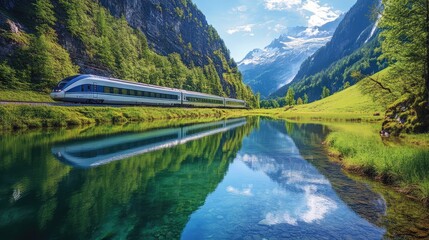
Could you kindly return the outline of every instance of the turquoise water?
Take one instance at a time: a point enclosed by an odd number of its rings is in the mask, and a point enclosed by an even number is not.
[[[381,239],[386,236],[393,237],[413,238],[422,233],[429,215],[427,210],[420,205],[400,197],[378,186],[345,175],[339,166],[329,162],[321,144],[328,130],[320,125],[300,125],[260,118],[249,118],[194,124],[170,123],[99,127],[0,135],[0,235],[2,239],[255,239]],[[392,204],[396,206],[405,205],[408,211],[401,209],[391,208]]]

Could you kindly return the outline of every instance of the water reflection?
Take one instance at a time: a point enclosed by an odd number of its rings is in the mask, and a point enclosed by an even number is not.
[[[247,238],[251,239],[294,238],[318,239],[322,238],[379,239],[383,237],[385,231],[358,215],[344,202],[338,197],[328,179],[323,175],[311,164],[302,157],[298,148],[293,140],[287,133],[284,122],[276,121],[263,121],[259,130],[255,130],[249,137],[243,140],[243,145],[234,161],[231,165],[227,174],[214,193],[208,197],[203,207],[193,214],[182,235],[183,239],[206,239],[210,238],[229,239]]]
[[[86,152],[90,147],[98,149],[103,139],[115,139],[115,143],[122,143],[116,139],[127,139],[127,137],[142,134],[138,127],[127,127],[123,130],[114,128],[110,129],[114,134],[100,134],[107,129],[88,129],[68,130],[57,133],[38,133],[13,136],[3,136],[2,141],[6,143],[0,149],[0,155],[3,159],[0,163],[0,235],[5,239],[103,239],[107,238],[120,239],[148,239],[155,238],[178,239],[191,213],[203,204],[208,194],[212,192],[223,178],[231,162],[241,147],[242,140],[257,124],[257,120],[250,120],[244,125],[244,120],[223,121],[212,124],[185,126],[186,130],[182,136],[181,143],[168,148],[161,148],[141,154],[129,154],[120,161],[116,161],[93,168],[73,168],[57,160],[51,153],[51,148],[68,147],[84,146],[82,155],[90,159],[95,157]],[[104,148],[115,148],[111,146]]]
[[[383,196],[372,191],[368,184],[353,180],[343,174],[339,166],[329,163],[321,145],[326,129],[319,125],[300,125],[257,118],[249,118],[203,124],[159,127],[149,130],[147,125],[135,125],[38,132],[12,135],[0,135],[0,236],[4,239],[243,239],[303,239],[378,239],[383,238],[386,227],[388,237],[408,236],[406,219],[413,219],[424,225],[426,221],[420,216],[429,216],[418,204],[410,204],[405,200],[390,196],[386,202],[400,206],[399,210],[392,213],[392,207],[387,208]]]
[[[84,168],[88,168],[106,164],[110,162],[166,148],[169,148],[211,135],[224,132],[244,125],[246,122],[246,118],[237,118],[207,123],[197,124],[179,127],[158,129],[142,132],[121,134],[121,133],[107,137],[92,138],[88,140],[79,140],[79,142],[73,141],[59,145],[55,145],[51,150],[55,157],[61,161],[76,167]]]

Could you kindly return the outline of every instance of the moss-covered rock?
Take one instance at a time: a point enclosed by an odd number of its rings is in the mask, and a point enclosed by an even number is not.
[[[429,112],[428,101],[422,96],[426,96],[423,94],[418,96],[410,94],[405,94],[391,105],[388,108],[386,112],[384,121],[382,125],[382,130],[391,134],[391,135],[398,136],[401,132],[412,133],[420,133],[429,131]]]

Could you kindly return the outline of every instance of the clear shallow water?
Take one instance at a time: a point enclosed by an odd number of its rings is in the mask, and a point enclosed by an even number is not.
[[[154,129],[148,130],[151,126],[135,125],[40,132],[0,136],[0,236],[4,239],[247,239],[379,239],[384,237],[423,237],[429,214],[421,205],[409,201],[377,185],[344,175],[339,166],[329,162],[321,144],[327,129],[319,125],[299,125],[257,118],[250,118],[193,125],[163,124],[152,124]]]

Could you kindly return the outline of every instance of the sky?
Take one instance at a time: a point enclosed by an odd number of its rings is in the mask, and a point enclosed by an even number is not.
[[[357,0],[192,0],[204,14],[206,16],[208,23],[214,26],[230,51],[232,56],[237,62],[242,60],[248,52],[256,48],[263,48],[283,33],[286,33],[288,28],[299,26],[320,26],[335,19],[342,13],[346,13]]]

